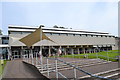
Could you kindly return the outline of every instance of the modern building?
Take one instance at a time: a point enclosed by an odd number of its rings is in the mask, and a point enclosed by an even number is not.
[[[41,45],[43,49],[42,50],[43,55],[48,55],[50,56],[57,52],[54,50],[60,49],[62,50],[62,54],[66,55],[69,54],[74,54],[91,53],[98,52],[106,50],[110,50],[114,49],[115,43],[115,36],[105,32],[90,31],[78,30],[67,29],[59,28],[52,28],[42,27],[43,32],[52,40],[56,43],[46,40],[40,41],[34,44],[31,48],[33,51],[33,53],[39,52],[40,48]],[[25,44],[19,41],[22,38],[26,36],[34,31],[40,27],[34,26],[22,26],[12,25],[8,25],[8,31],[9,41],[9,45],[10,51],[14,59],[15,58],[19,58],[23,57],[21,56],[30,52],[30,49],[27,48]]]
[[[8,59],[8,50],[9,44],[8,46],[9,39],[8,35],[0,35],[0,59],[2,55],[3,57],[1,58],[5,59]]]

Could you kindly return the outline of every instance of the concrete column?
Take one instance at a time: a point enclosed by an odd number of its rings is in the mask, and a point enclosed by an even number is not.
[[[49,45],[49,56],[51,56],[51,50]]]
[[[91,53],[91,48],[89,48],[89,53]]]
[[[83,48],[83,51],[85,55],[85,48]]]
[[[73,56],[74,54],[74,52],[72,47],[71,50]]]
[[[94,48],[94,53],[96,53],[96,50]]]
[[[66,54],[66,48],[64,48],[65,56]]]
[[[93,48],[91,48],[91,53],[93,53]]]
[[[20,54],[20,58],[22,58],[23,52],[23,46],[21,46]]]
[[[33,52],[31,48],[30,53],[31,51],[30,57],[31,55],[31,64],[33,64]]]
[[[79,48],[77,48],[78,52],[79,55],[80,53]]]
[[[100,48],[98,48],[99,53],[100,52]]]

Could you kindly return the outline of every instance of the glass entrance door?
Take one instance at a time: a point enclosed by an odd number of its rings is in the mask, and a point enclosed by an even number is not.
[[[14,59],[20,58],[20,56],[19,51],[15,50],[12,52],[13,58]]]

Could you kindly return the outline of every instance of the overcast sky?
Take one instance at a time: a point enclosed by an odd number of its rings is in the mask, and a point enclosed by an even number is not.
[[[0,2],[0,7],[2,11],[1,10],[0,15],[2,15],[1,21],[0,21],[2,25],[1,25],[0,29],[2,29],[3,33],[3,34],[7,34],[8,28],[8,24],[19,25],[26,25],[35,26],[44,25],[47,27],[52,27],[55,25],[62,26],[68,28],[83,30],[93,31],[108,32],[113,35],[117,36],[118,34],[118,3],[116,2],[2,2],[1,4]]]

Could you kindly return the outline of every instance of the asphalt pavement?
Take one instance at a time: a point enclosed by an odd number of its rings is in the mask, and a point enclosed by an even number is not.
[[[21,61],[23,60],[17,59],[19,60],[8,61],[6,65],[2,76],[2,80],[42,80],[40,79],[45,80],[50,80],[44,76],[38,71],[36,67],[29,65],[23,62]]]

